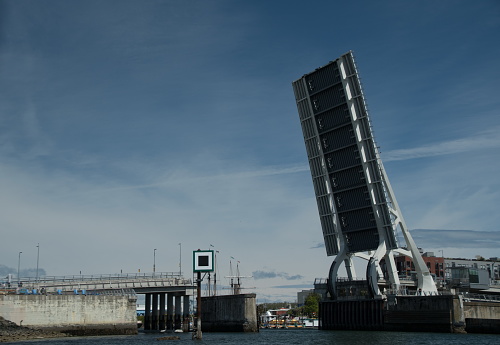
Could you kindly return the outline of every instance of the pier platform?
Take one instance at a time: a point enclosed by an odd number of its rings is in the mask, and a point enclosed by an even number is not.
[[[319,328],[323,330],[364,330],[397,331],[428,332],[439,332],[500,333],[500,301],[495,299],[487,299],[483,296],[463,295],[404,296],[389,295],[386,299],[365,299],[324,301],[320,302],[319,316],[320,320]]]

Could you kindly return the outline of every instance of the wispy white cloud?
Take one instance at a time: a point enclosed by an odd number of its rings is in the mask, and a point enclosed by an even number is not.
[[[278,289],[311,289],[313,285],[314,284],[309,283],[307,284],[299,284],[283,285],[273,286],[273,288]]]
[[[425,247],[458,248],[500,248],[500,231],[484,231],[462,230],[415,229],[411,231],[412,236],[419,245]]]
[[[298,274],[294,275],[291,275],[285,272],[264,271],[259,270],[252,272],[252,274],[253,278],[257,280],[262,279],[278,278],[282,278],[288,280],[299,280],[304,278],[303,276]]]
[[[500,148],[500,136],[497,134],[500,133],[500,128],[493,128],[469,137],[449,141],[439,142],[432,144],[412,148],[392,150],[387,152],[383,152],[381,155],[384,162],[397,161],[439,156],[487,149],[496,148]]]
[[[239,171],[235,171],[231,173],[226,173],[210,175],[199,175],[192,172],[176,172],[168,178],[158,182],[147,184],[123,186],[118,186],[110,188],[90,190],[84,193],[97,193],[124,190],[141,189],[156,188],[160,187],[177,186],[181,184],[196,183],[212,183],[216,181],[241,180],[252,178],[300,173],[307,171],[309,171],[309,167],[302,165],[297,165],[288,167],[284,166],[275,166],[258,168],[254,170]]]
[[[296,251],[300,250],[296,239],[303,238],[306,242],[311,235],[301,230],[309,226],[311,210],[314,216],[314,202],[310,195],[305,197],[311,201],[304,203],[304,197],[287,187],[290,181],[297,181],[301,168],[296,166],[247,169],[242,172],[207,175],[195,169],[173,172],[167,180],[156,174],[163,170],[152,163],[148,168],[147,178],[155,178],[164,182],[138,186],[113,188],[113,179],[93,181],[83,176],[65,171],[46,171],[42,169],[31,170],[4,164],[0,174],[2,193],[0,203],[4,215],[0,225],[10,233],[9,242],[26,243],[26,235],[32,231],[37,233],[35,241],[41,241],[42,258],[48,274],[68,274],[67,268],[79,266],[78,270],[89,271],[92,264],[94,273],[117,272],[116,261],[105,260],[108,250],[115,251],[118,245],[124,252],[114,254],[124,272],[147,271],[149,267],[147,257],[139,258],[125,254],[137,251],[148,251],[149,241],[137,241],[137,238],[165,239],[164,250],[160,249],[166,263],[173,263],[157,269],[167,271],[175,269],[178,256],[169,243],[173,239],[174,243],[182,242],[184,250],[213,242],[221,252],[221,268],[227,275],[228,268],[223,258],[237,253],[238,259],[242,261],[242,269],[251,270],[255,254],[254,249],[241,250],[242,242],[259,247],[259,253],[272,252],[277,242]],[[29,254],[29,249],[6,247],[1,250],[6,259],[20,250]],[[92,260],[84,260],[86,248],[93,248]],[[67,246],[62,243],[71,243],[74,235],[78,233],[78,243],[73,246]],[[277,272],[282,272],[285,262],[276,262]],[[91,262],[100,258],[104,262],[95,267]],[[297,275],[287,275],[287,279],[299,279]],[[25,253],[26,265],[33,262]],[[136,171],[135,162],[131,162],[132,167],[126,168]],[[313,224],[318,221],[313,217]]]

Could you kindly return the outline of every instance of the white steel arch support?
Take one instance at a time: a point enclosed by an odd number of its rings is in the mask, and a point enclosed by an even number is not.
[[[342,245],[340,249],[340,251],[335,258],[330,267],[328,279],[328,286],[327,286],[330,293],[330,297],[333,299],[337,299],[337,291],[336,284],[338,271],[342,263],[348,258],[347,256],[347,252],[346,247]]]
[[[372,256],[371,256],[367,266],[366,276],[368,283],[370,289],[374,297],[381,297],[381,293],[378,285],[378,281],[379,277],[382,273],[380,266],[380,262],[381,258],[385,255],[386,249],[386,245],[385,241],[381,241],[377,249]]]
[[[348,277],[349,280],[353,280],[354,277],[356,277],[356,273],[354,265],[352,259],[352,254],[347,254],[347,256],[345,260],[344,258],[344,262],[346,270]]]
[[[395,231],[398,225],[399,226],[403,235],[404,239],[411,254],[411,257],[414,264],[417,275],[417,286],[418,290],[425,294],[437,294],[437,290],[436,285],[418,249],[418,248],[409,232],[401,213],[396,199],[386,173],[382,166],[381,170],[387,191],[388,197],[392,206],[390,210],[395,219],[393,221]],[[382,165],[381,160],[380,163]]]
[[[388,250],[384,258],[387,266],[387,271],[389,276],[389,280],[391,283],[391,288],[397,291],[398,290],[400,289],[400,282],[398,273],[394,258],[394,251],[392,250]]]

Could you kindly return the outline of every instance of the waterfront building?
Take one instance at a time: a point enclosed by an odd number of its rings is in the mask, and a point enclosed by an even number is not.
[[[500,261],[496,258],[491,258],[487,260],[479,256],[475,259],[451,258],[445,258],[445,267],[446,281],[451,287],[469,291],[477,291],[489,293],[500,293],[500,274],[499,269]]]
[[[422,255],[422,259],[423,259],[429,271],[435,280],[443,282],[445,279],[445,259],[442,257],[436,257],[433,252],[427,252]],[[406,279],[412,277],[415,273],[415,268],[413,262],[410,257],[402,255],[395,257],[396,266],[400,278]]]
[[[275,309],[267,310],[264,315],[260,315],[260,323],[263,324],[267,324],[272,321],[276,321],[281,318],[284,318],[287,314],[287,312],[291,309],[285,308],[281,308],[279,309]]]
[[[488,259],[478,256],[474,259],[456,258],[446,258],[442,256],[435,256],[433,252],[424,252],[422,257],[434,279],[438,285],[444,288],[458,288],[462,290],[479,290],[493,293],[500,292],[500,261],[496,257]],[[395,258],[396,265],[400,279],[415,280],[415,268],[411,258],[402,255]]]
[[[500,280],[500,272],[499,270],[500,262],[499,258],[495,257],[490,258],[487,260],[479,256],[475,259],[453,258],[445,258],[446,269],[448,272],[451,268],[458,267],[465,267],[485,270],[488,271],[489,277],[492,281],[493,284],[498,284],[497,281]],[[447,276],[447,278],[451,278],[451,276]]]

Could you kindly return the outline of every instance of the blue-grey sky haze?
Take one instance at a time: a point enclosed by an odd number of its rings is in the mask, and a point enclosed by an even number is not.
[[[387,1],[202,1],[0,0],[0,265],[17,269],[19,251],[23,270],[36,267],[37,246],[40,242],[40,266],[47,275],[91,274],[123,272],[151,272],[156,247],[156,271],[178,271],[182,247],[182,271],[190,277],[192,250],[218,249],[219,277],[229,275],[229,261],[239,261],[240,275],[255,277],[242,281],[245,286],[255,288],[259,301],[294,300],[300,288],[310,288],[315,278],[326,277],[332,258],[326,256],[299,120],[290,83],[352,49],[355,55],[375,134],[391,182],[409,228],[414,230],[416,243],[425,250],[456,257],[499,256],[500,101],[500,4],[497,0]]]

